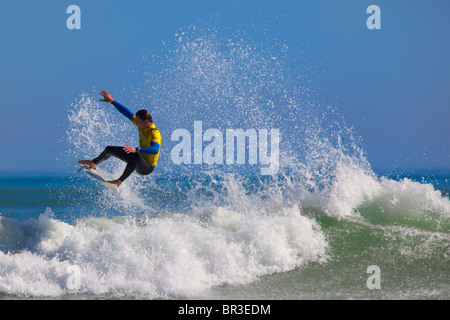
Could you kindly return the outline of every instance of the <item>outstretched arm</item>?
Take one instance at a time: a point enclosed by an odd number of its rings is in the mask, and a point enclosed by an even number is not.
[[[103,89],[100,93],[103,97],[104,99],[99,100],[102,101],[109,103],[112,103],[114,100],[108,91],[104,90]]]
[[[114,100],[108,91],[104,90],[103,89],[100,93],[103,97],[104,99],[99,100],[105,102],[110,103],[122,114],[126,117],[131,120],[134,115],[130,110],[118,102]]]
[[[158,154],[160,146],[159,145],[157,142],[151,142],[151,145],[148,147],[143,147],[137,148],[127,145],[123,148],[124,151],[128,153],[132,153],[151,154]]]
[[[143,147],[139,148],[139,153],[146,154],[158,154],[160,146],[157,142],[151,142],[151,145],[148,147]]]

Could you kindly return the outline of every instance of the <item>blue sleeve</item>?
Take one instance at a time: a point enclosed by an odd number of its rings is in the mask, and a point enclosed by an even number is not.
[[[132,120],[132,117],[135,115],[129,109],[121,104],[115,100],[112,103],[113,106],[122,114],[129,119]]]
[[[139,153],[146,154],[158,154],[159,150],[160,147],[158,143],[154,142],[151,142],[151,146],[149,147],[143,147],[139,148]]]

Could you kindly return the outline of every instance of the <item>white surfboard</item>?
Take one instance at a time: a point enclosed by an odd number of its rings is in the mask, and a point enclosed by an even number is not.
[[[118,187],[114,184],[109,182],[98,173],[95,169],[91,169],[90,167],[86,165],[82,165],[80,169],[77,171],[82,171],[88,176],[95,180],[101,184],[112,190],[116,192],[118,192]]]

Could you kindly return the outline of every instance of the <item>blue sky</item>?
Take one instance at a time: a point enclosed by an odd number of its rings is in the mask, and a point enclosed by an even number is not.
[[[229,0],[181,1],[105,1],[20,0],[0,2],[0,146],[2,153],[0,160],[0,171],[28,172],[33,171],[65,170],[60,161],[66,147],[64,139],[68,108],[83,91],[107,89],[113,92],[124,92],[133,80],[132,71],[141,63],[143,55],[163,49],[163,43],[171,40],[181,29],[194,25],[203,25],[213,29],[244,32],[250,41],[258,42],[263,38],[275,39],[289,48],[288,63],[292,68],[309,66],[310,85],[328,102],[338,106],[346,121],[362,139],[363,147],[371,164],[376,168],[450,168],[450,63],[450,43],[448,39],[450,2],[446,0],[421,1],[350,1],[346,0],[312,1],[233,1]],[[370,30],[366,28],[367,8],[372,3],[381,8],[381,30]],[[66,27],[67,7],[74,4],[81,8],[81,30],[70,30]]]

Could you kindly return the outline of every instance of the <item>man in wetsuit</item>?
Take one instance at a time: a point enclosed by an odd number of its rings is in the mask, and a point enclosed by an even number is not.
[[[161,137],[160,133],[153,122],[152,117],[147,110],[139,110],[135,115],[127,108],[113,99],[108,91],[104,90],[100,93],[104,98],[100,100],[107,103],[111,103],[117,110],[130,120],[138,127],[139,137],[139,147],[134,147],[127,145],[125,147],[107,146],[103,152],[96,158],[92,160],[84,159],[77,162],[95,169],[96,165],[106,160],[111,156],[113,156],[127,163],[125,170],[118,180],[108,181],[118,186],[134,171],[142,175],[148,175],[154,170],[160,153]]]

